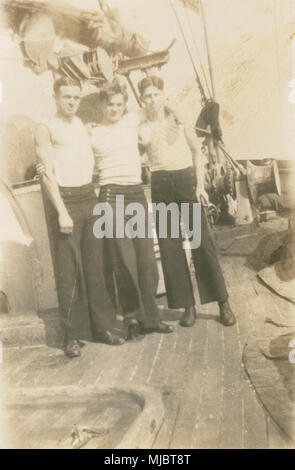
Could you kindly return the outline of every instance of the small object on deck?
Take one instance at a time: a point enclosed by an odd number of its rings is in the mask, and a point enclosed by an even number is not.
[[[72,429],[71,433],[72,443],[72,448],[75,449],[79,449],[86,445],[89,441],[95,437],[100,436],[105,433],[108,432],[107,430],[99,429],[82,425],[77,425],[75,424]]]
[[[0,314],[3,313],[9,313],[11,309],[10,308],[7,296],[3,291],[0,291]]]
[[[295,237],[293,229],[288,229],[287,234],[283,232],[283,235],[280,240],[280,244],[272,253],[270,260],[270,265],[259,271],[258,276],[265,284],[280,296],[288,300],[293,303],[295,303],[294,289],[295,287]]]
[[[280,296],[288,300],[293,303],[295,303],[295,297],[294,293],[295,287],[295,258],[288,258],[290,259],[283,260],[276,263],[261,270],[258,274],[258,276],[266,285]]]
[[[247,161],[247,181],[250,194],[252,200],[254,204],[256,204],[259,196],[266,194],[277,194],[279,197],[281,194],[281,188],[280,179],[277,162],[275,160],[271,160],[266,164],[262,166],[258,166],[253,164],[249,161]]]
[[[258,215],[258,221],[261,222],[267,222],[267,221],[275,219],[277,216],[277,211],[273,210],[268,210],[264,211],[260,211],[260,212]]]
[[[285,321],[281,322],[278,322],[272,319],[273,318],[266,317],[265,319],[265,323],[268,323],[273,325],[279,328],[286,328],[295,327],[295,317],[294,319],[290,318]]]

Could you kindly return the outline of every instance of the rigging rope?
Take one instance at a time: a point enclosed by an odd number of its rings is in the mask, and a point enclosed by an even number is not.
[[[202,17],[204,32],[208,61],[209,72],[211,81],[212,90],[213,96],[214,101],[216,96],[215,91],[215,87],[213,71],[209,42],[207,26],[205,11],[204,7],[203,0],[199,0],[200,2],[201,17]]]
[[[190,59],[194,70],[199,89],[202,97],[205,102],[209,101],[208,100],[205,93],[202,83],[195,64],[189,45],[187,40],[181,23],[174,5],[173,0],[170,0],[170,4],[175,16],[181,33],[188,53]]]
[[[212,91],[209,86],[207,76],[201,59],[201,55],[198,46],[197,41],[194,34],[191,21],[186,8],[184,4],[184,10],[186,18],[190,31],[193,41],[198,57],[200,65],[203,75],[204,80],[206,85],[209,97],[212,99],[213,95]]]
[[[293,76],[293,72],[295,72],[295,68],[293,62],[293,50],[294,52],[294,58],[295,56],[295,38],[294,36],[292,40],[291,40],[289,56],[289,79],[292,80],[295,76]],[[289,19],[291,25],[295,22],[295,1],[293,0],[289,0]],[[291,103],[290,102],[291,110],[291,116],[293,127],[293,134],[295,137],[295,105]]]

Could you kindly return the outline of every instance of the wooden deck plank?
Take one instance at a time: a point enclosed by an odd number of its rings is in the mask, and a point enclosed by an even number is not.
[[[138,361],[134,361],[134,367],[131,373],[130,380],[133,383],[146,384],[149,377],[152,371],[154,365],[154,361],[158,350],[161,339],[161,334],[148,334],[145,338],[140,344],[141,354]],[[143,345],[144,349],[141,349]],[[136,358],[136,356],[133,357]]]
[[[137,371],[140,366],[144,354],[149,354],[149,346],[152,336],[147,336],[138,342],[131,342],[126,350],[124,363],[123,363],[121,368],[117,370],[115,379],[119,383],[129,383],[134,381],[134,377]]]
[[[115,427],[123,414],[116,408],[107,407],[94,421],[93,426],[98,429],[105,430],[101,435],[95,437],[89,441],[89,443],[84,446],[84,449],[103,449],[109,447],[108,443],[109,435],[109,431]],[[129,418],[132,420],[133,416]],[[121,435],[121,430],[119,435]]]
[[[36,429],[38,429],[39,422],[47,423],[51,416],[52,411],[47,409],[34,409],[21,411],[19,407],[15,415],[15,419],[10,421],[10,423],[15,422],[20,419],[22,421],[14,427],[13,436],[13,440],[15,448],[25,449],[28,445],[28,440],[36,434]]]
[[[39,416],[34,428],[29,435],[25,436],[26,447],[29,449],[40,448],[51,449],[58,448],[60,443],[65,440],[66,435],[69,439],[73,424],[80,420],[84,407],[78,407],[65,410],[62,410],[54,408],[48,409],[46,417]]]
[[[217,448],[219,443],[221,416],[222,392],[224,384],[223,381],[224,366],[223,359],[223,351],[224,347],[223,343],[222,324],[212,321],[208,321],[208,348],[206,369],[204,379],[204,384],[202,388],[201,397],[197,419],[197,426],[193,433],[193,448],[204,449]]]
[[[160,429],[153,446],[153,449],[171,449],[171,443],[178,416],[180,404],[180,400],[177,392],[167,390],[163,392],[163,399],[165,407],[165,415],[163,423]]]
[[[19,382],[27,372],[27,371],[31,370],[32,362],[38,357],[47,357],[49,352],[46,346],[41,347],[27,348],[10,348],[4,349],[3,356],[3,360],[2,369],[3,373],[2,377],[8,387],[13,387],[18,386]],[[11,372],[11,364],[13,364],[13,375]]]
[[[107,383],[115,378],[115,374],[118,366],[118,362],[122,363],[125,359],[125,355],[128,345],[126,344],[119,346],[113,346],[101,344],[97,346],[97,353],[94,359],[89,363],[88,367],[84,370],[78,383],[79,386],[85,386],[93,384]],[[108,374],[109,378],[105,375],[102,374]]]
[[[177,388],[175,389],[186,387],[187,383],[184,379],[184,372],[186,369],[193,346],[194,341],[196,340],[195,333],[197,327],[196,325],[192,328],[185,328],[178,326],[176,331],[176,335],[173,352],[171,352],[173,361],[172,366],[167,370],[168,374],[167,379],[167,384],[172,388]],[[163,361],[163,366],[165,363],[165,358]]]
[[[244,412],[244,449],[268,449],[268,435],[267,430],[266,415],[265,411],[262,407],[257,398],[252,387],[251,388],[250,382],[244,384],[243,390]]]
[[[100,344],[87,343],[82,349],[82,353],[80,357],[72,359],[64,357],[64,364],[62,358],[60,363],[56,364],[50,374],[48,374],[48,368],[44,368],[39,378],[39,385],[44,387],[56,385],[64,386],[73,384],[77,385],[90,364],[94,364],[96,360],[99,361]]]
[[[207,321],[199,320],[198,327],[193,329],[193,345],[183,376],[185,387],[180,396],[180,405],[170,445],[172,449],[189,449],[193,448],[192,435],[196,425],[196,418],[198,414],[204,377],[204,373],[206,369],[208,344],[207,339]]]
[[[270,417],[267,417],[267,421],[268,441],[268,448],[273,450],[280,449],[284,450],[291,449],[295,449],[295,447],[294,443],[290,442],[286,436],[287,435],[283,434],[279,427],[273,421]]]
[[[176,329],[174,333],[170,334],[162,335],[162,342],[161,347],[158,354],[157,360],[154,365],[152,372],[150,375],[149,385],[158,387],[166,385],[169,380],[169,371],[173,370],[173,372],[175,368],[176,352],[176,347],[179,340],[179,334],[180,330],[179,326],[175,324]],[[171,387],[171,384],[168,385]]]
[[[233,327],[223,329],[224,337],[224,380],[223,395],[222,412],[221,427],[219,447],[225,449],[229,448],[236,449],[243,449],[243,417],[242,386],[241,376],[242,372],[237,325]]]

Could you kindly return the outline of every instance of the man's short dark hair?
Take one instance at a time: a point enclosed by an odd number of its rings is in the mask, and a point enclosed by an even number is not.
[[[151,77],[146,77],[139,81],[138,86],[138,90],[139,88],[140,95],[143,95],[145,90],[149,87],[152,86],[157,88],[162,91],[163,91],[164,87],[164,81],[161,77],[155,76],[149,76]]]
[[[80,81],[78,80],[67,77],[61,77],[56,80],[55,80],[53,88],[54,90],[55,95],[58,95],[59,91],[62,86],[76,86],[80,88],[82,91],[82,86]]]
[[[117,82],[112,82],[114,83],[108,83],[104,85],[99,94],[101,102],[108,101],[114,96],[120,94],[123,96],[125,103],[128,101],[128,95],[126,87]]]

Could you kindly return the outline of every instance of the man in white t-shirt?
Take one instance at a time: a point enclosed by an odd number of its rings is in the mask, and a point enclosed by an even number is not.
[[[125,213],[125,206],[131,203],[139,203],[144,209],[144,217],[143,224],[148,225],[148,205],[144,194],[141,177],[141,159],[138,147],[138,126],[140,122],[140,113],[127,113],[126,107],[128,98],[125,88],[115,83],[104,87],[100,93],[101,108],[103,117],[103,121],[91,130],[91,142],[95,157],[95,172],[98,177],[100,188],[99,201],[103,203],[107,202],[111,205],[113,212],[113,226],[116,233],[116,220],[123,217],[125,223],[129,220]],[[122,307],[126,306],[125,315],[125,321],[128,339],[134,339],[142,333],[154,332],[169,333],[173,332],[173,327],[160,321],[159,311],[155,299],[157,290],[158,274],[153,245],[153,240],[147,236],[142,238],[138,237],[130,239],[124,231],[123,237],[110,238],[106,240],[111,258],[114,262],[114,271],[119,270],[121,275],[118,280],[123,279],[125,283],[125,295],[120,300]],[[118,208],[116,204],[117,196],[124,197],[125,204]],[[133,303],[133,309],[130,308],[130,302]]]
[[[65,334],[65,353],[70,357],[80,356],[80,339],[90,339],[92,335],[109,344],[123,344],[124,340],[113,332],[116,321],[111,301],[106,288],[103,267],[103,251],[102,240],[97,239],[93,233],[94,218],[93,211],[97,199],[92,182],[94,165],[94,159],[87,131],[78,117],[75,115],[79,107],[81,96],[81,87],[78,81],[62,78],[55,82],[54,89],[57,112],[53,118],[37,127],[35,138],[38,161],[42,163],[44,168],[42,180],[52,203],[54,216],[50,227],[54,232],[57,286],[60,312]]]

